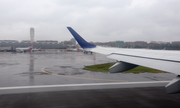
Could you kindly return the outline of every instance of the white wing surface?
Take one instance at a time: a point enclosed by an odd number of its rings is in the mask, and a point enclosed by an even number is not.
[[[180,73],[180,51],[161,50],[155,50],[137,49],[132,49],[114,48],[105,48],[97,46],[95,48],[85,49],[94,52],[95,52],[107,55],[107,57],[121,61],[133,64],[139,65],[156,69],[169,72],[174,73],[179,75]]]
[[[127,67],[135,65],[133,66],[139,65],[143,66],[160,70],[170,72],[175,74],[180,75],[180,51],[162,50],[153,50],[139,49],[135,49],[117,48],[111,48],[96,46],[91,44],[86,41],[76,32],[70,27],[67,27],[68,29],[77,41],[81,47],[85,50],[107,55],[107,57],[114,59],[115,59],[122,62],[121,64],[117,64],[116,67],[119,66],[120,68],[125,67],[127,68],[125,69],[132,69]],[[166,87],[166,91],[169,93],[175,93],[180,92],[180,77],[178,76],[179,80],[175,81],[176,82],[170,85],[172,86]],[[178,88],[173,86],[177,86],[178,84]],[[123,66],[122,64],[123,62]],[[116,70],[117,72],[117,69]],[[177,85],[174,85],[175,84]]]

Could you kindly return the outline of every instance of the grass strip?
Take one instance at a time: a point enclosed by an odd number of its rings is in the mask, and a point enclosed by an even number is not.
[[[109,68],[116,63],[103,63],[105,64],[100,64],[94,65],[86,66],[82,69],[91,71],[104,72],[109,72]],[[144,72],[149,73],[164,73],[166,72],[162,71],[150,68],[141,66],[138,66],[130,70],[123,72],[124,73],[146,73]]]

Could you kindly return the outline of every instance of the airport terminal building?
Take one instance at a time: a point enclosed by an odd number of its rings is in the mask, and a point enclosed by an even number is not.
[[[23,40],[20,42],[16,40],[0,40],[0,48],[11,47],[10,49],[13,50],[16,48],[23,47],[28,47],[32,45],[33,42],[33,48],[49,49],[64,49],[68,46],[65,45],[61,42],[59,42],[55,40],[42,40],[34,41],[35,34],[35,30],[32,26],[30,29],[30,40]]]
[[[40,41],[33,42],[33,47],[36,48],[40,48],[41,46],[41,49],[65,49],[66,47],[66,45],[63,45],[63,43],[57,41],[49,40],[38,40]],[[11,47],[15,48],[22,47],[28,47],[32,45],[31,41],[27,40],[22,40],[24,41],[19,42],[15,40],[0,40],[0,47]]]

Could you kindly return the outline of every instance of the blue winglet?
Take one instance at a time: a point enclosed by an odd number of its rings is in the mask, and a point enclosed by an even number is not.
[[[76,40],[83,49],[86,48],[93,48],[97,46],[92,44],[91,44],[86,41],[75,31],[70,27],[67,27],[68,29]]]

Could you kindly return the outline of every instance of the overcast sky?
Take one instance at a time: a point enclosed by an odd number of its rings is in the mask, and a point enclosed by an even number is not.
[[[60,41],[69,40],[73,37],[72,36],[66,27],[69,26],[73,28],[76,31],[84,38],[88,41],[101,42],[121,40],[126,41],[138,41],[136,40],[145,41],[180,41],[180,0],[0,0],[0,40],[30,40],[30,27],[35,27],[35,40],[56,40]]]

